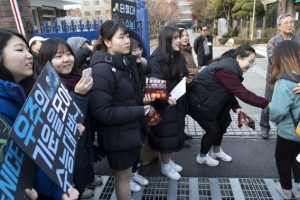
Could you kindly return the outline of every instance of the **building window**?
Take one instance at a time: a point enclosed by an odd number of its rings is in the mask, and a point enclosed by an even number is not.
[[[35,33],[41,33],[40,26],[39,18],[37,8],[35,7],[31,7],[33,19],[34,25],[34,29]]]
[[[258,17],[257,19],[256,17],[256,27],[263,27],[263,18],[262,17]]]
[[[277,19],[277,2],[273,2],[275,3],[267,4],[266,9],[267,7],[266,12],[266,27],[270,28],[278,26],[277,25],[276,21]]]
[[[42,7],[42,11],[43,17],[56,17],[56,12],[55,8],[49,7]]]
[[[85,16],[90,16],[90,12],[88,11],[83,12],[85,13]]]
[[[83,1],[83,6],[89,6],[89,1]]]
[[[184,19],[191,19],[191,14],[185,14],[181,15],[181,18]]]
[[[99,0],[94,0],[93,3],[95,5],[99,5],[99,3],[100,5]]]
[[[96,10],[98,11],[95,11],[95,15],[101,15],[101,11],[100,10]]]

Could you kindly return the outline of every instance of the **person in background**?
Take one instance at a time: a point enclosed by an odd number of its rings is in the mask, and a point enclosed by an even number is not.
[[[94,80],[93,86],[88,95],[90,98],[90,110],[95,121],[99,146],[106,155],[110,168],[114,170],[114,180],[117,199],[127,200],[131,200],[130,180],[132,176],[132,167],[136,162],[139,157],[141,149],[143,143],[141,129],[143,119],[148,113],[150,109],[149,105],[144,106],[140,97],[141,93],[139,82],[139,77],[136,66],[136,56],[123,56],[129,54],[130,46],[129,29],[121,22],[112,20],[108,20],[102,24],[100,31],[98,40],[94,43],[94,53],[89,65],[92,67],[92,76]]]
[[[192,73],[196,74],[200,72],[201,71],[201,67],[197,67],[197,66],[194,60],[192,52],[192,47],[190,46],[189,37],[188,33],[186,29],[181,28],[180,31],[180,36],[181,42],[180,51],[184,57],[186,62],[186,65],[190,73]]]
[[[136,63],[137,69],[139,76],[140,81],[139,83],[141,91],[140,95],[141,101],[143,104],[141,105],[146,105],[151,103],[151,102],[155,100],[155,98],[151,98],[149,94],[148,95],[144,95],[143,93],[145,73],[146,71],[146,61],[142,59],[142,55],[143,49],[142,47],[137,40],[131,38],[130,41],[130,48],[129,55],[132,55],[137,56]],[[148,180],[143,177],[143,176],[139,175],[137,170],[138,164],[140,159],[138,158],[135,164],[133,165],[132,170],[132,175],[130,181],[130,187],[132,192],[139,192],[141,189],[141,185],[143,186],[148,185]],[[148,126],[146,118],[144,118],[143,126],[141,132],[142,130],[142,137],[144,138],[150,131],[151,133],[150,127]]]
[[[47,40],[47,38],[44,38],[39,36],[36,36],[32,37],[29,41],[29,45],[33,56],[33,60],[35,64],[35,67],[38,61],[38,56],[40,48],[43,43],[43,42]]]
[[[0,113],[11,127],[12,126],[18,115],[30,92],[35,81],[33,75],[33,57],[30,52],[30,47],[26,40],[23,36],[19,34],[8,30],[0,29],[0,104],[3,106],[0,106]],[[62,191],[56,196],[55,200],[73,200],[78,199],[78,191],[70,186],[66,194]],[[34,199],[37,197],[34,189],[30,190],[29,189],[24,192],[32,199]]]
[[[83,37],[72,37],[68,38],[67,43],[69,44],[73,51],[75,55],[76,61],[76,66],[78,66],[81,72],[85,69],[89,68],[89,65],[90,59],[92,55],[93,50],[93,46],[90,45],[90,41]],[[94,145],[94,147],[95,155],[98,154],[99,148],[95,146],[97,145],[95,141],[95,132],[93,124],[91,124],[91,135]],[[103,182],[100,176],[95,175],[95,178],[93,183],[90,184],[94,186],[101,185]],[[95,156],[95,163],[96,162],[98,161]],[[86,190],[89,191],[89,190],[90,189]]]
[[[83,37],[71,37],[69,38],[68,38],[67,42],[71,47],[75,55],[76,61],[76,66],[78,66],[81,72],[89,67],[89,62],[92,54],[93,48],[94,47],[90,45],[90,41]]]
[[[291,40],[296,42],[300,44],[300,37],[293,34],[294,29],[295,25],[295,20],[293,15],[288,13],[287,13],[280,15],[277,19],[277,27],[280,31],[279,33],[268,41],[267,47],[268,65],[266,77],[265,98],[271,101],[272,97],[273,91],[271,88],[269,83],[272,71],[272,62],[273,54],[274,50],[279,43],[285,40]],[[269,109],[267,108],[262,110],[261,114],[260,123],[261,131],[261,135],[263,139],[268,139],[269,137],[270,126],[269,121]]]
[[[204,69],[194,77],[191,91],[190,91],[187,99],[188,103],[188,113],[206,132],[202,138],[200,151],[195,161],[200,164],[205,164],[209,166],[216,166],[220,163],[217,159],[227,162],[232,161],[232,157],[226,154],[221,147],[223,136],[231,122],[231,117],[229,113],[231,109],[238,114],[241,112],[245,113],[241,108],[236,98],[237,97],[244,102],[256,107],[265,108],[269,106],[269,101],[256,95],[245,88],[242,83],[243,79],[243,74],[254,65],[255,58],[256,54],[254,49],[250,46],[246,45],[242,45],[235,49],[231,49],[224,53],[221,57],[214,60]]]
[[[85,128],[77,142],[74,166],[73,180],[76,188],[79,192],[79,198],[88,198],[94,195],[93,190],[88,189],[85,187],[94,181],[94,170],[93,172],[94,156],[93,141],[91,135],[90,121],[88,105],[89,103],[89,99],[86,95],[93,85],[93,80],[90,76],[82,77],[78,69],[75,65],[75,56],[73,51],[67,42],[59,38],[51,38],[44,42],[40,49],[37,70],[39,74],[49,60],[67,88],[72,98],[76,103],[84,115],[85,117],[83,124]],[[43,195],[49,197],[51,193],[57,186],[53,185],[51,180],[45,181],[47,175],[37,168],[38,174],[35,179],[34,186],[38,193]]]
[[[208,34],[208,26],[204,25],[200,27],[201,33],[194,41],[194,45],[193,45],[195,53],[196,53],[197,57],[198,65],[197,65],[200,69],[200,67],[207,66],[208,62],[212,60],[213,56],[213,39],[212,35]]]
[[[161,173],[169,178],[173,180],[178,180],[182,177],[177,173],[182,171],[182,167],[178,165],[171,159],[172,153],[180,151],[183,147],[185,139],[184,133],[185,123],[186,107],[185,94],[183,96],[177,99],[171,97],[167,100],[162,100],[156,99],[152,104],[154,107],[160,114],[164,121],[163,122],[151,127],[153,133],[148,135],[150,147],[155,151],[160,152],[161,162]],[[146,76],[166,80],[168,84],[168,92],[169,94],[183,78],[187,76],[189,73],[185,64],[184,58],[180,53],[180,38],[179,29],[171,26],[166,26],[160,31],[159,38],[158,47],[152,54],[147,64],[146,72]],[[186,81],[188,83],[192,82],[192,78],[187,77]]]
[[[196,66],[192,53],[192,48],[190,45],[189,40],[189,36],[186,30],[182,28],[180,30],[179,28],[180,38],[180,51],[183,56],[184,56],[186,63],[186,65],[189,71],[189,73],[191,73],[194,75],[201,71],[202,68],[200,66],[200,68]],[[194,138],[186,133],[185,134],[185,139],[186,140],[190,140]],[[185,141],[184,145],[184,147],[190,147],[190,144],[186,141]]]
[[[295,159],[300,152],[300,138],[296,133],[294,124],[290,113],[291,111],[297,120],[300,112],[300,96],[291,92],[297,85],[295,77],[300,75],[300,62],[299,58],[300,54],[300,44],[294,41],[286,40],[279,43],[276,47],[273,53],[272,68],[270,79],[270,86],[273,90],[272,103],[270,109],[270,120],[277,124],[277,132],[278,132],[275,152],[276,164],[279,175],[279,181],[275,185],[276,190],[281,194],[284,199],[292,199],[292,171],[294,180],[297,185],[297,194],[295,194],[296,199],[300,198],[300,163]],[[285,72],[295,82],[289,81],[291,80],[280,79]]]

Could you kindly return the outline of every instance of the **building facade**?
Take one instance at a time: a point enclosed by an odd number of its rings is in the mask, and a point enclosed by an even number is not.
[[[14,17],[12,6],[10,2],[10,0],[0,0],[0,28],[7,29],[9,29],[13,31],[18,32],[17,23],[16,25],[16,20]],[[34,31],[33,24],[33,18],[31,14],[30,1],[31,0],[17,0],[17,5],[19,9],[21,17],[21,21],[22,21],[26,37],[31,37]]]
[[[277,20],[278,16],[284,13],[290,13],[294,15],[295,17],[295,29],[294,33],[298,35],[299,35],[300,31],[299,27],[300,25],[300,21],[299,17],[300,11],[300,1],[298,4],[298,0],[261,0],[262,4],[265,6],[266,14],[264,18],[264,23],[263,27],[268,28],[273,28],[277,27]]]
[[[179,25],[184,27],[189,28],[194,25],[194,21],[193,23],[192,18],[191,4],[192,4],[190,0],[174,0],[178,5],[178,9],[180,10],[181,16],[180,23]]]
[[[81,9],[82,16],[81,16],[83,21],[90,20],[90,21],[95,19],[98,20],[102,19],[103,20],[107,20],[111,19],[111,0],[82,0]]]
[[[66,16],[66,12],[63,7],[64,5],[77,4],[81,4],[83,0],[63,0],[65,1],[57,0],[53,0],[49,1],[45,0],[16,0],[16,6],[19,10],[21,19],[24,29],[24,35],[30,39],[34,33],[42,33],[46,32],[43,29],[45,20],[49,21],[49,25],[53,25],[56,18]],[[0,16],[1,14],[0,23],[0,28],[4,28],[9,29],[13,31],[18,32],[16,21],[13,14],[13,6],[9,0],[0,0]]]
[[[34,32],[37,33],[42,33],[46,32],[43,29],[45,19],[47,22],[48,20],[48,25],[52,26],[54,25],[54,21],[58,18],[64,17],[68,14],[66,10],[64,10],[64,5],[81,4],[83,0],[63,0],[65,1],[59,0],[53,0],[49,1],[45,0],[29,0],[33,19],[34,28]]]

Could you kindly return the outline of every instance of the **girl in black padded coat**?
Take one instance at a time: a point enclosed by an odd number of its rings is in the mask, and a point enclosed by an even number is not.
[[[90,62],[92,69],[92,76],[94,80],[93,86],[89,93],[90,101],[90,110],[95,120],[95,124],[97,132],[98,140],[99,145],[106,154],[110,168],[114,170],[114,178],[116,190],[116,195],[117,199],[127,200],[131,200],[131,192],[129,184],[132,172],[132,167],[139,156],[142,144],[142,137],[141,133],[142,121],[145,115],[149,112],[150,106],[143,106],[140,96],[139,75],[135,66],[136,60],[136,56],[127,57],[123,56],[129,53],[130,41],[128,32],[129,30],[123,23],[109,20],[105,22],[101,27],[100,32],[100,36],[94,45],[95,52]]]
[[[185,138],[184,132],[185,124],[185,116],[186,108],[185,95],[176,100],[170,97],[169,100],[160,100],[156,99],[153,103],[154,108],[159,111],[164,121],[157,125],[152,127],[152,134],[149,134],[149,145],[154,150],[160,152],[161,160],[161,173],[174,180],[179,180],[181,177],[178,172],[182,171],[182,167],[174,163],[171,157],[172,152],[177,152],[181,150],[183,146]],[[152,54],[147,64],[146,72],[146,76],[167,80],[168,92],[172,91],[175,86],[181,81],[183,77],[188,76],[188,71],[183,57],[180,53],[180,40],[179,29],[174,27],[166,26],[160,31],[158,48]],[[189,83],[192,79],[188,78],[187,80]]]

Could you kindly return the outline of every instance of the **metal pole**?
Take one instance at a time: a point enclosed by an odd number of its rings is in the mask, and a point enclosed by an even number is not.
[[[256,0],[254,0],[253,13],[252,26],[251,30],[252,28],[251,35],[251,44],[252,42],[253,36],[253,32],[255,17],[254,19],[255,15],[255,8]]]

